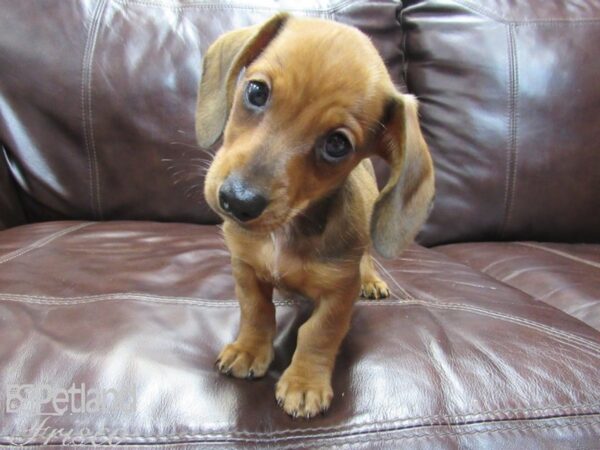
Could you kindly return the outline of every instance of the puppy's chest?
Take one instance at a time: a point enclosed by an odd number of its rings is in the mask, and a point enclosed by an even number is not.
[[[271,234],[268,239],[264,239],[248,247],[244,258],[254,269],[258,277],[270,282],[279,287],[295,288],[303,283],[306,273],[310,268],[306,263],[305,259],[301,257],[285,242],[283,237],[276,234]]]
[[[228,242],[229,248],[233,256],[242,260],[253,268],[257,277],[272,284],[280,289],[299,292],[311,298],[319,297],[323,291],[328,289],[332,276],[336,273],[335,268],[316,260],[316,251],[297,251],[284,234],[273,234],[262,238],[242,241],[233,239]]]

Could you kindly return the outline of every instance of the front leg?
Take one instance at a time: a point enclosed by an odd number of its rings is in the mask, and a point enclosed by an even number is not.
[[[276,386],[276,398],[278,403],[286,412],[294,417],[301,417],[310,418],[319,413],[324,413],[329,407],[334,394],[331,385],[331,378],[337,353],[342,341],[349,329],[353,304],[359,293],[360,287],[360,278],[358,272],[351,278],[339,283],[340,288],[332,292],[327,293],[317,300],[317,304],[311,318],[300,327],[298,334],[297,347],[290,365],[285,371]]]
[[[247,264],[237,259],[232,259],[232,267],[236,287],[235,291],[239,302],[241,311],[240,328],[237,339],[232,343],[225,346],[217,359],[217,367],[220,372],[234,377],[251,379],[264,376],[273,358],[273,340],[275,333],[275,308],[272,300],[273,286],[258,279],[253,268]]]

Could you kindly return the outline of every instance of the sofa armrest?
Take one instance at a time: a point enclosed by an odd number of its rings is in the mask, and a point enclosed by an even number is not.
[[[7,160],[5,148],[0,145],[0,230],[26,223],[25,215],[17,194],[16,188],[9,170]]]

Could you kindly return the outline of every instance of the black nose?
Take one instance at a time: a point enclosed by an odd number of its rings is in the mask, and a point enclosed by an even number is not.
[[[219,204],[224,211],[232,215],[240,221],[244,222],[256,218],[261,215],[268,203],[267,198],[258,191],[250,188],[242,182],[242,180],[235,176],[229,176],[222,184],[219,190]]]

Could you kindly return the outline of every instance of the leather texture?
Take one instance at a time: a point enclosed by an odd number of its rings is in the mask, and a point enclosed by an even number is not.
[[[515,243],[465,243],[436,247],[437,250],[504,283],[522,290],[538,300],[542,301],[562,310],[595,328],[600,330],[600,244],[567,244],[524,242]]]
[[[478,239],[598,240],[599,223],[597,142],[600,136],[597,82],[598,3],[592,0],[466,1],[264,0],[47,0],[43,3],[0,0],[0,219],[0,449],[23,443],[36,448],[82,448],[76,444],[126,445],[130,448],[429,449],[485,448],[489,449],[598,448],[600,425],[599,245],[527,242],[468,242]],[[200,63],[208,45],[224,32],[264,20],[279,10],[342,21],[362,29],[374,40],[399,88],[419,96],[424,132],[434,154],[438,175],[437,204],[421,239],[425,244],[465,241],[429,249],[415,243],[399,259],[377,263],[393,294],[385,301],[357,301],[350,332],[342,345],[332,382],[336,395],[327,415],[307,421],[288,418],[274,402],[274,385],[292,357],[298,328],[312,312],[310,300],[277,292],[277,333],[274,362],[264,379],[249,381],[219,376],[213,365],[220,348],[234,338],[240,321],[227,249],[202,196],[203,170],[215,149],[201,150],[194,141],[194,112]],[[95,410],[81,411],[81,398],[58,412],[49,402],[49,389],[116,390]],[[385,178],[385,165],[378,165],[381,181]],[[131,402],[119,405],[118,393]]]
[[[591,242],[600,242],[600,203],[596,194],[600,191],[600,160],[597,156],[600,139],[600,90],[597,86],[600,61],[589,43],[600,41],[600,2],[585,0],[553,0],[516,2],[512,0],[450,1],[404,1],[402,20],[405,37],[405,73],[408,90],[419,98],[421,123],[435,162],[437,201],[419,240],[426,245],[477,240],[521,240]]]
[[[212,157],[214,149],[201,149],[196,145],[194,123],[197,89],[202,57],[209,45],[223,33],[266,20],[281,8],[296,14],[334,19],[360,28],[371,36],[396,80],[401,80],[401,30],[396,21],[397,2],[390,1],[369,2],[360,0],[312,0],[304,2],[265,0],[259,2],[239,1],[234,2],[126,0],[50,0],[47,7],[52,13],[41,13],[37,3],[0,0],[0,33],[0,99],[0,140],[6,147],[13,179],[17,180],[29,221],[64,219],[137,219],[205,223],[217,223],[219,218],[206,206],[202,193],[205,165]]]
[[[135,392],[135,412],[107,408],[106,412],[65,414],[54,416],[7,412],[3,406],[0,416],[0,443],[18,442],[45,417],[48,429],[111,430],[113,443],[164,447],[177,442],[184,448],[327,448],[344,445],[351,448],[538,448],[544,442],[551,448],[594,448],[600,435],[600,398],[596,383],[600,376],[600,332],[568,315],[439,252],[414,245],[397,260],[385,262],[383,273],[394,295],[386,301],[357,301],[351,330],[340,351],[333,380],[336,396],[328,415],[308,421],[290,419],[274,403],[274,384],[291,359],[297,329],[310,313],[310,303],[298,297],[276,295],[278,328],[275,360],[266,377],[256,381],[237,380],[219,375],[213,366],[218,350],[236,335],[239,314],[226,250],[215,226],[112,221],[108,222],[54,222],[17,227],[0,233],[0,343],[0,384],[46,384],[62,388],[85,385],[90,388]],[[50,436],[49,443],[62,443],[62,436]],[[109,436],[98,434],[96,442],[107,442]],[[47,404],[42,411],[54,411]],[[40,443],[40,436],[28,443]]]

